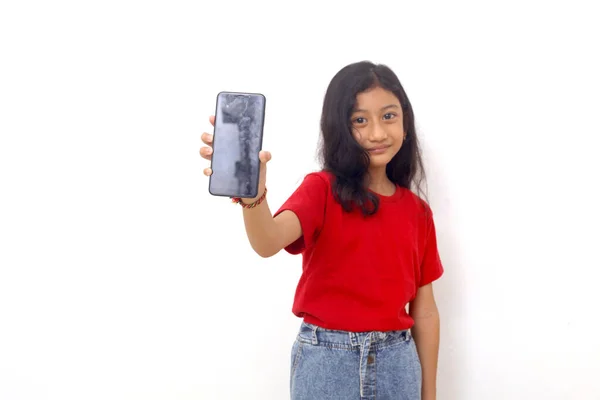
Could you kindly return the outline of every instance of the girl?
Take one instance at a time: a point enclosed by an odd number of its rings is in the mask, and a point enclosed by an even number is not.
[[[397,77],[388,67],[367,62],[359,62],[345,67],[334,76],[326,92],[321,117],[322,145],[321,149],[322,171],[308,174],[298,188],[273,215],[266,199],[266,164],[271,158],[270,152],[260,151],[261,168],[258,198],[233,199],[242,206],[247,235],[252,248],[262,257],[273,256],[283,249],[292,254],[302,254],[303,270],[295,295],[293,313],[303,319],[291,356],[291,396],[293,400],[358,399],[435,399],[439,335],[439,317],[431,283],[442,275],[443,269],[437,250],[435,227],[430,208],[412,189],[420,193],[420,182],[424,174],[411,103]],[[210,160],[212,136],[204,132],[201,156]],[[212,172],[208,167],[204,172],[208,176]]]

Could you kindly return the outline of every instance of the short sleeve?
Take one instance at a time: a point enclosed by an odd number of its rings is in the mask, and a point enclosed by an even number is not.
[[[424,254],[421,265],[421,271],[419,285],[421,287],[433,282],[441,277],[444,271],[438,250],[435,224],[433,218],[431,211],[429,209],[427,221],[427,231]]]
[[[328,180],[319,173],[311,173],[306,176],[301,184],[293,193],[274,215],[274,217],[286,210],[292,211],[298,218],[300,222],[302,231],[302,236],[294,242],[287,246],[285,249],[289,254],[298,254],[311,247],[314,243],[323,224],[329,186]]]

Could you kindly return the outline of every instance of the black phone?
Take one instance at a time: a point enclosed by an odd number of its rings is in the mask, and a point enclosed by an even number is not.
[[[213,151],[211,163],[212,174],[209,180],[209,193],[215,196],[250,198],[257,197],[258,193],[260,167],[259,154],[262,147],[266,102],[265,95],[253,93],[220,92],[217,96],[213,141]]]

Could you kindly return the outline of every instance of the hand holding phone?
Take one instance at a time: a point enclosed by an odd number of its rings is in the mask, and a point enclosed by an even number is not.
[[[258,152],[258,160],[259,165],[258,178],[258,185],[254,191],[252,185],[244,192],[245,187],[247,189],[249,185],[242,185],[241,190],[238,181],[236,185],[231,185],[231,179],[225,179],[230,185],[217,184],[223,181],[223,179],[211,181],[213,187],[209,189],[211,194],[223,196],[236,197],[244,198],[246,203],[251,203],[261,197],[265,190],[266,184],[266,164],[271,158],[271,154],[267,151],[258,151],[259,147],[256,152]],[[215,135],[204,132],[201,137],[204,144],[200,149],[200,156],[206,160],[210,160],[212,165],[216,166],[213,159]],[[225,160],[232,157],[227,154],[231,149],[224,147],[218,147],[222,155]],[[213,169],[209,167],[204,169],[204,175],[211,177],[213,174]],[[209,119],[211,125],[215,126],[216,117],[212,115]],[[262,131],[261,133],[261,146],[262,144]],[[223,140],[222,144],[227,144]],[[231,178],[231,172],[229,177]]]
[[[254,198],[259,196],[260,164],[259,153],[262,146],[266,99],[262,94],[233,92],[221,92],[217,96],[212,145],[213,151],[211,162],[212,173],[209,182],[209,191],[212,195],[242,198]]]

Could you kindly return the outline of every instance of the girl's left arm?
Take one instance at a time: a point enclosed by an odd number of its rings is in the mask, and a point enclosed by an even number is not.
[[[420,360],[422,368],[422,400],[436,400],[436,387],[440,329],[440,320],[438,311],[433,292],[432,284],[428,284],[419,288],[415,299],[410,303],[409,312],[415,323],[411,330]]]

